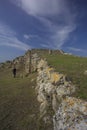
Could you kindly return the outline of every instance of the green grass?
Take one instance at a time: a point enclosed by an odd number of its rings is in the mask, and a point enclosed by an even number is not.
[[[13,78],[10,70],[2,70],[4,71],[0,71],[0,130],[37,130],[38,128],[39,106],[39,105],[37,101],[35,91],[35,90],[31,87],[36,85],[35,80],[32,83],[31,81],[32,79],[36,79],[36,74],[34,73],[30,75],[31,76],[25,78],[21,78],[17,77],[18,78]]]
[[[39,120],[39,105],[37,101],[35,90],[31,87],[33,86],[36,86],[36,80],[37,74],[35,73],[30,74],[29,77],[21,78],[19,77],[19,73],[17,73],[17,78],[13,78],[11,69],[1,69],[0,72],[0,130],[45,130],[50,130],[53,128],[50,126],[45,126],[43,122]],[[54,67],[58,72],[66,74],[77,88],[78,88],[74,96],[79,97],[83,99],[87,99],[87,75],[84,75],[84,71],[87,70],[87,58],[76,57],[72,56],[64,55],[50,55],[44,54],[43,58],[44,57],[47,58],[48,63],[49,65]],[[32,82],[31,81],[32,79],[36,79]]]
[[[52,130],[52,125],[48,126],[44,124],[42,120],[39,119],[40,115],[39,110],[39,105],[40,105],[37,100],[37,96],[35,92],[35,89],[31,87],[33,86],[36,86],[36,80],[37,74],[35,73],[30,74],[28,77],[20,78],[19,76],[19,72],[17,73],[17,77],[15,78],[13,78],[12,74],[12,70],[10,69],[3,69],[1,70],[0,71],[0,130],[45,130]],[[33,82],[32,80],[33,78]]]
[[[61,73],[62,73],[66,74],[75,85],[77,89],[76,94],[75,92],[74,96],[84,99],[87,99],[87,75],[84,75],[84,71],[87,70],[87,58],[85,58],[77,57],[69,55],[53,55],[55,54],[50,55],[44,54],[43,58],[44,57],[48,59],[47,60],[50,66],[53,66],[56,70],[57,71]]]

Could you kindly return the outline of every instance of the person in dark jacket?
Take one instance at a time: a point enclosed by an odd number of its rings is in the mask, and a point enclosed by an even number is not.
[[[13,68],[13,75],[15,79],[16,76],[16,68]]]

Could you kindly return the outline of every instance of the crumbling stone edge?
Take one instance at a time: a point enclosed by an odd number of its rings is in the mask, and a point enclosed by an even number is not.
[[[37,93],[37,100],[39,101],[40,105],[40,118],[42,118],[43,119],[45,123],[50,123],[53,121],[54,130],[87,130],[87,102],[77,98],[71,96],[76,90],[76,88],[71,81],[68,81],[65,75],[60,73],[56,72],[54,68],[50,67],[45,59],[42,59],[38,62],[37,66],[37,70],[38,74],[37,79],[37,85],[35,89]]]

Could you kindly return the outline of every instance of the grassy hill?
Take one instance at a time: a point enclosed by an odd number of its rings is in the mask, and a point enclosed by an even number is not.
[[[87,75],[84,75],[85,70],[87,70],[87,58],[78,57],[70,55],[60,55],[62,54],[58,55],[52,54],[51,55],[47,54],[43,54],[45,55],[42,55],[42,57],[46,58],[50,66],[54,67],[58,72],[66,74],[67,76],[75,85],[77,89],[77,90],[74,96],[84,99],[87,99]]]
[[[29,77],[20,78],[19,76],[19,72],[17,75],[17,78],[13,78],[11,68],[3,68],[1,69],[0,70],[0,130],[45,130],[51,130],[51,126],[45,126],[42,121],[39,120],[39,105],[37,101],[36,96],[35,89],[31,87],[33,86],[36,86],[36,80],[37,74],[35,73],[30,74]],[[76,57],[71,55],[53,54],[49,55],[47,51],[47,53],[41,53],[41,50],[38,54],[42,57],[46,58],[48,62],[49,65],[55,68],[55,70],[61,73],[66,74],[76,87],[77,89],[76,93],[73,95],[75,96],[86,100],[87,98],[87,75],[84,75],[84,71],[87,70],[87,58]],[[33,78],[33,83],[32,81]]]

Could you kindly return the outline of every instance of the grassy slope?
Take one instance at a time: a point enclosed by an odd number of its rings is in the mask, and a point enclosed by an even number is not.
[[[35,73],[29,75],[29,77],[21,78],[19,78],[19,74],[17,74],[17,78],[13,78],[12,75],[11,69],[7,70],[8,69],[3,69],[1,70],[0,71],[0,130],[53,130],[52,125],[45,125],[42,120],[39,120],[39,103],[37,101],[37,96],[35,92],[35,89],[31,87],[34,86],[36,86],[36,80],[37,74]],[[31,80],[34,79],[34,81]]]
[[[55,67],[55,68],[58,72],[66,74],[70,79],[75,84],[78,89],[76,92],[75,96],[78,97],[82,98],[83,99],[87,99],[87,75],[84,75],[84,71],[87,70],[87,58],[75,57],[76,56],[64,55],[52,55],[54,54],[50,55],[44,54],[44,57],[46,57],[48,62],[51,66]]]
[[[39,122],[38,118],[39,112],[39,105],[37,101],[35,91],[31,86],[35,86],[36,85],[35,81],[31,83],[31,79],[37,78],[35,73],[31,74],[28,78],[15,78],[15,80],[12,76],[10,68],[9,70],[5,69],[6,70],[0,70],[0,130],[45,130],[51,130],[51,129],[48,125],[48,129],[43,123],[44,122]],[[44,57],[46,57],[48,61],[49,64],[54,67],[59,72],[66,74],[69,76],[72,81],[76,86],[78,88],[79,88],[75,95],[76,96],[85,99],[87,99],[87,76],[83,74],[85,73],[84,72],[87,68],[87,58],[83,58],[65,55],[50,55],[44,54]]]
[[[4,71],[0,71],[0,130],[37,130],[38,128],[38,119],[39,109],[39,105],[36,98],[35,90],[31,88],[33,87],[31,86],[35,86],[35,81],[31,83],[31,79],[34,79],[36,76],[36,74],[32,74],[28,77],[30,78],[13,78],[9,72],[10,71],[5,70]]]

